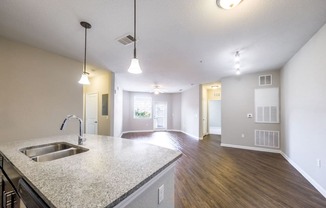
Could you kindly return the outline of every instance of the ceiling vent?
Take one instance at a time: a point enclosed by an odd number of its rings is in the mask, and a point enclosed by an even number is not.
[[[134,39],[134,37],[130,35],[126,35],[128,36],[124,36],[122,37],[117,39],[117,41],[124,45],[128,45],[132,43],[133,43]]]

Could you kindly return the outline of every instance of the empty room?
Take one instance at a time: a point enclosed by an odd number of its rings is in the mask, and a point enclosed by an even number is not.
[[[226,208],[321,208],[326,207],[326,73],[326,0],[154,0],[64,0],[53,1],[47,0],[0,0],[0,194],[0,207],[29,208]]]

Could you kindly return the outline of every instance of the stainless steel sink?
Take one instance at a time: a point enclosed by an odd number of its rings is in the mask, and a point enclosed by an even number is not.
[[[58,143],[53,143],[35,146],[27,147],[19,150],[27,156],[33,159],[34,161],[39,162],[49,161],[69,156],[85,152],[89,150],[85,148],[75,145],[64,142],[56,142]]]

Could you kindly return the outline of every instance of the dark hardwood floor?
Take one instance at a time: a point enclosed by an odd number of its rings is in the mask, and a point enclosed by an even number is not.
[[[191,137],[179,132],[155,132],[151,133],[129,133],[122,136],[124,138],[132,139],[173,149],[178,149],[184,154],[177,162],[176,169],[175,192],[175,208],[181,208],[268,208],[326,208],[326,199],[295,169],[279,154],[236,149],[224,147],[220,147],[220,137],[211,135],[199,141]]]

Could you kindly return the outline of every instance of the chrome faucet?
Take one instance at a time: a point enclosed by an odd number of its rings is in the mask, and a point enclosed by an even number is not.
[[[83,137],[83,131],[84,133],[83,123],[82,119],[78,117],[75,115],[67,115],[67,116],[64,120],[60,128],[60,130],[63,130],[65,126],[65,124],[68,120],[72,119],[76,119],[79,120],[79,132],[78,141],[78,145],[83,145],[83,142],[86,141],[86,138]]]

